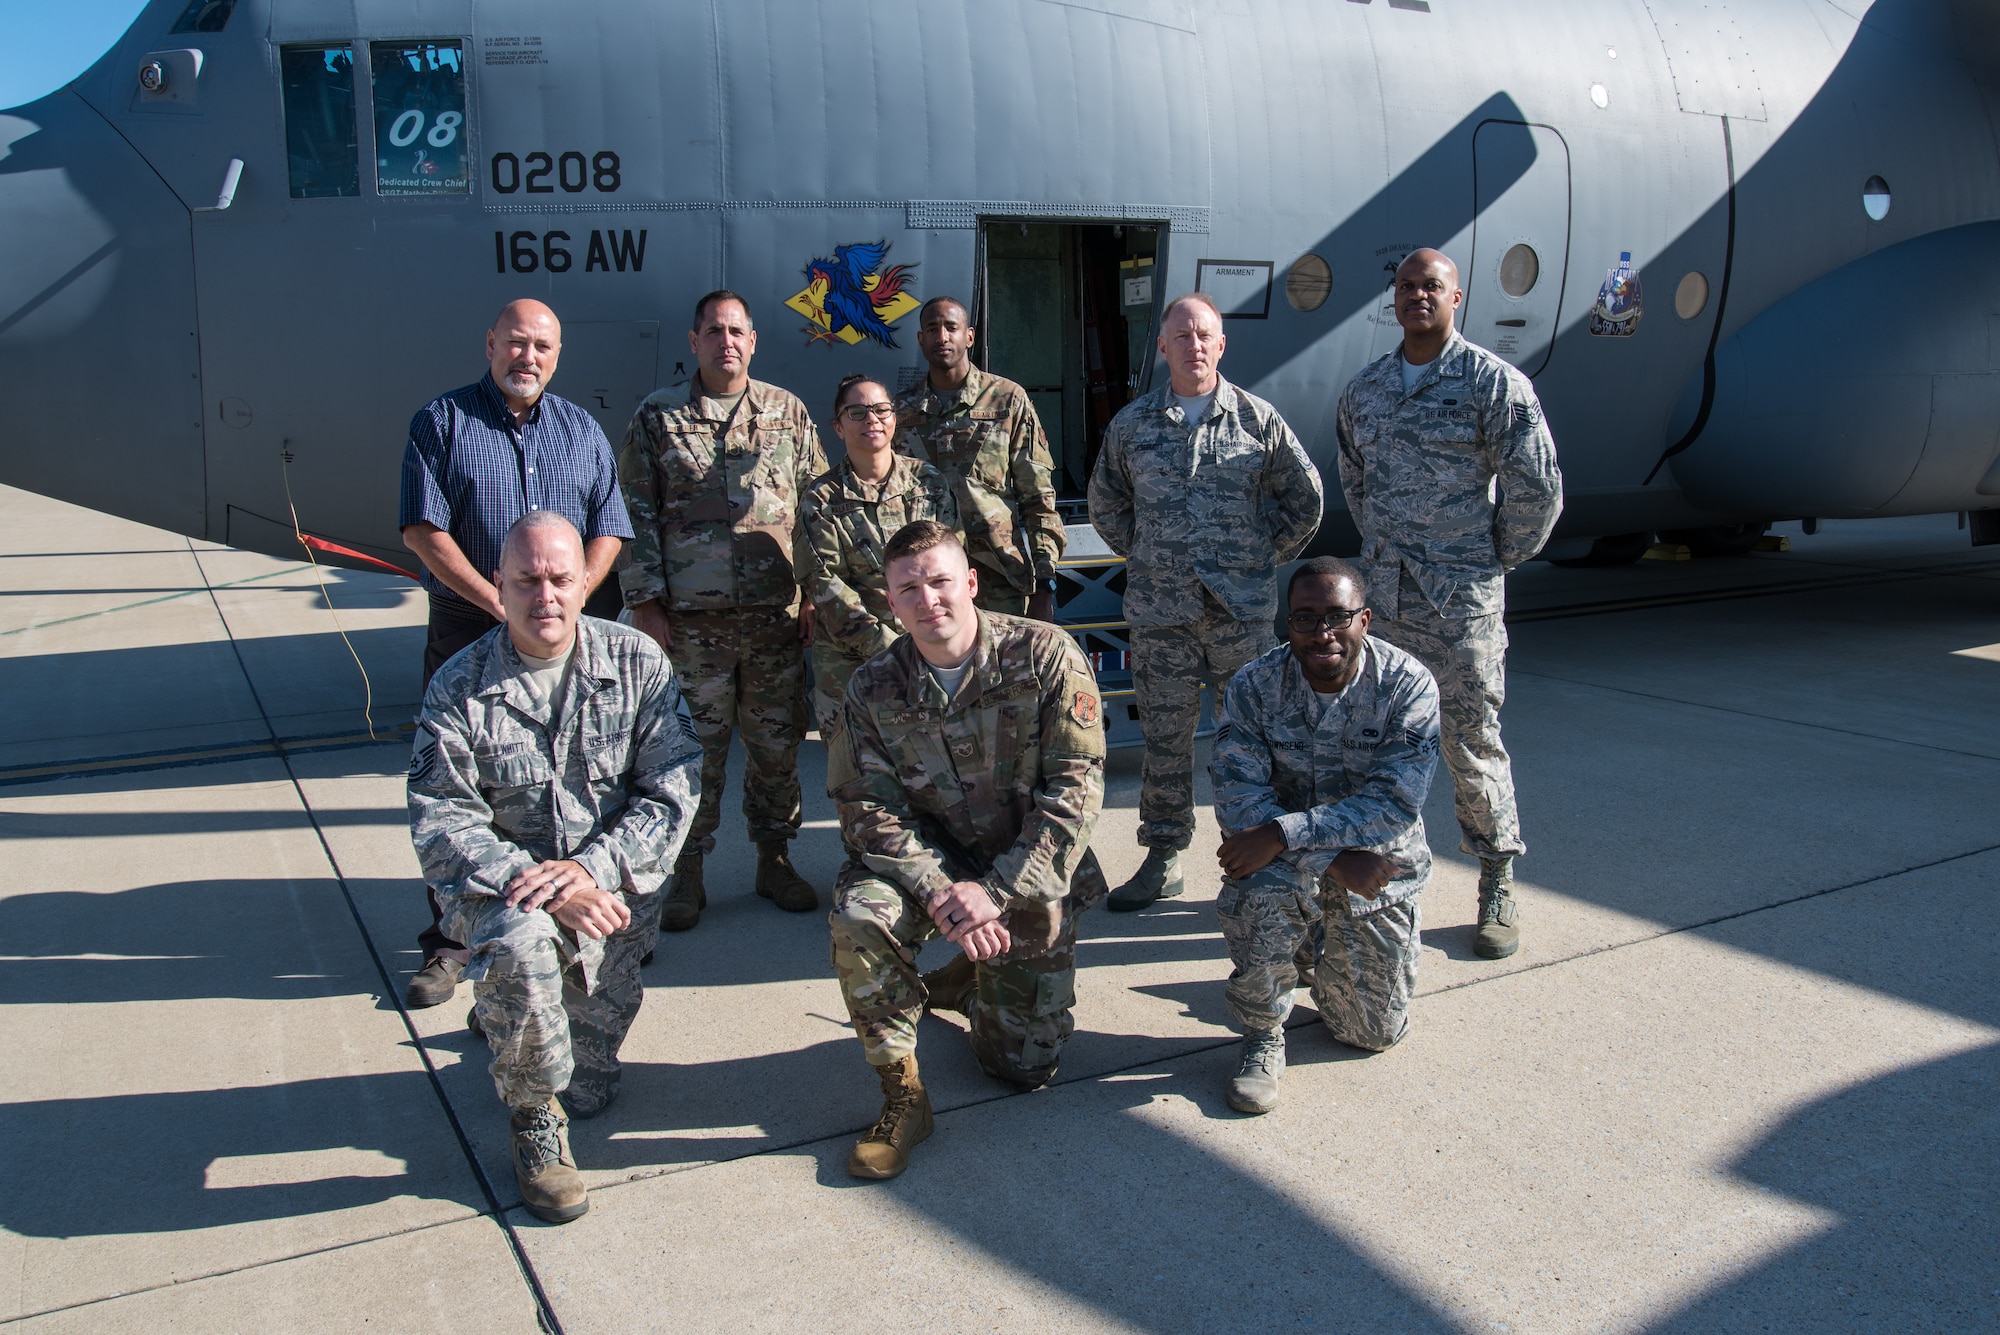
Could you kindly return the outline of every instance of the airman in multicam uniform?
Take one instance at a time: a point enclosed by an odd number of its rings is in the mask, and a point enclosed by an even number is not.
[[[1105,745],[1097,685],[1087,661],[1068,635],[1044,623],[976,610],[972,576],[957,535],[939,523],[922,522],[898,532],[886,549],[891,604],[910,633],[857,670],[848,684],[844,724],[829,748],[829,780],[850,857],[838,876],[831,920],[833,961],[853,1025],[886,1095],[882,1117],[856,1147],[848,1165],[856,1177],[888,1178],[904,1170],[910,1147],[931,1133],[931,1114],[915,1059],[918,1023],[926,1008],[964,1011],[979,1064],[990,1076],[1029,1090],[1049,1081],[1070,1032],[1077,919],[1106,889],[1087,842],[1103,799]],[[920,977],[915,958],[923,943],[941,934],[961,947],[964,962]]]
[[[1090,520],[1109,547],[1127,557],[1124,611],[1130,630],[1134,692],[1144,739],[1138,842],[1149,850],[1139,872],[1111,895],[1110,908],[1126,912],[1183,892],[1178,856],[1193,836],[1193,747],[1204,681],[1219,691],[1236,671],[1271,646],[1277,604],[1274,566],[1294,558],[1317,531],[1324,503],[1319,475],[1275,407],[1221,378],[1218,368],[1225,344],[1219,313],[1209,299],[1198,294],[1172,302],[1163,317],[1160,350],[1169,363],[1170,382],[1125,406],[1109,426],[1088,489]]]
[[[1553,441],[1531,381],[1499,357],[1466,341],[1452,326],[1461,295],[1456,266],[1436,250],[1418,250],[1404,260],[1396,275],[1395,310],[1405,332],[1404,346],[1364,368],[1345,388],[1338,405],[1339,473],[1348,508],[1363,538],[1361,557],[1378,636],[1416,655],[1435,674],[1441,698],[1445,760],[1453,778],[1462,849],[1481,859],[1476,953],[1501,959],[1518,949],[1519,931],[1512,893],[1512,859],[1524,853],[1509,758],[1501,740],[1498,714],[1505,696],[1504,574],[1541,551],[1562,509],[1562,482]]]
[[[931,518],[957,529],[957,502],[933,466],[894,452],[895,408],[884,385],[855,374],[841,381],[834,403],[834,427],[846,448],[846,457],[809,487],[801,503],[801,568],[815,613],[813,660],[815,710],[822,739],[830,739],[839,726],[847,682],[856,668],[888,647],[903,633],[889,608],[883,573],[883,550],[888,538],[910,522]]]
[[[733,293],[715,292],[699,301],[690,340],[699,368],[684,390],[662,389],[644,401],[633,418],[619,457],[619,476],[635,532],[620,582],[634,624],[666,648],[687,696],[704,752],[701,806],[661,914],[663,930],[691,929],[706,902],[702,860],[714,847],[732,731],[740,727],[746,756],[743,804],[749,834],[759,851],[755,890],[785,910],[801,912],[817,907],[816,891],[792,866],[787,851],[802,819],[796,759],[804,731],[804,642],[811,640],[811,605],[801,609],[802,572],[795,567],[799,498],[828,467],[810,415],[795,395],[747,375],[756,339],[746,303]]]
[[[1295,984],[1308,984],[1327,1028],[1343,1043],[1376,1052],[1394,1045],[1405,1033],[1420,943],[1417,895],[1429,878],[1432,863],[1421,814],[1435,770],[1439,731],[1437,690],[1430,673],[1412,656],[1369,636],[1363,576],[1346,562],[1322,556],[1299,568],[1289,588],[1289,641],[1240,670],[1225,690],[1210,764],[1225,880],[1216,906],[1233,966],[1225,994],[1231,1015],[1246,1034],[1242,1064],[1227,1097],[1237,1110],[1257,1114],[1275,1108],[1284,1059],[1284,1028]]]
[[[491,1047],[494,1088],[512,1112],[514,1165],[528,1209],[553,1223],[584,1214],[588,1201],[568,1148],[565,1115],[595,1116],[616,1096],[619,1048],[643,1002],[640,965],[657,935],[659,894],[698,807],[700,747],[668,661],[650,639],[623,625],[578,617],[588,591],[581,541],[564,517],[542,510],[519,520],[508,535],[497,590],[507,621],[447,661],[427,687],[406,788],[412,836],[425,879],[437,889],[444,926],[469,949],[476,1008],[469,1024]]]
[[[930,365],[926,378],[897,397],[900,452],[931,463],[942,473],[956,501],[970,558],[980,578],[979,607],[1053,621],[1056,567],[1066,548],[1066,532],[1056,506],[1051,452],[1036,410],[1022,386],[972,366],[969,355],[974,336],[965,307],[952,297],[932,297],[920,311],[919,345]]]

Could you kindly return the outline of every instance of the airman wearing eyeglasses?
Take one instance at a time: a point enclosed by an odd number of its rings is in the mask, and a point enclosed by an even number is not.
[[[857,373],[841,380],[834,401],[834,432],[846,449],[845,458],[811,484],[801,499],[799,565],[816,618],[813,658],[815,711],[822,739],[830,740],[838,727],[847,684],[856,668],[892,645],[903,631],[889,607],[882,554],[888,537],[915,520],[932,519],[958,531],[958,506],[942,475],[932,465],[895,452],[897,409],[883,383]]]
[[[1438,689],[1429,671],[1413,656],[1371,636],[1364,577],[1348,562],[1321,556],[1297,568],[1288,586],[1288,641],[1238,671],[1224,694],[1210,763],[1216,815],[1225,837],[1217,855],[1225,879],[1216,905],[1233,967],[1226,989],[1227,1006],[1245,1036],[1240,1068],[1226,1095],[1232,1108],[1255,1115],[1276,1108],[1285,1055],[1283,1027],[1296,985],[1308,985],[1323,1021],[1339,1042],[1374,1052],[1393,1046],[1405,1035],[1419,951],[1418,893],[1430,878],[1431,858],[1421,814],[1440,754]]]

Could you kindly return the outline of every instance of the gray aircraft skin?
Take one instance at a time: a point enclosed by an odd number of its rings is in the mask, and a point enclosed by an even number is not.
[[[761,330],[753,374],[798,392],[822,420],[836,379],[858,369],[907,385],[919,372],[913,300],[948,292],[972,300],[996,369],[1031,384],[1061,453],[1062,494],[1079,498],[1091,439],[1109,410],[1163,375],[1150,343],[1162,299],[1200,286],[1228,310],[1226,375],[1279,405],[1330,483],[1319,552],[1353,547],[1334,472],[1334,407],[1346,380],[1401,337],[1384,300],[1387,275],[1410,248],[1439,245],[1464,269],[1463,332],[1533,374],[1558,443],[1567,486],[1562,551],[1601,535],[2000,507],[2000,21],[1990,3],[1943,0],[792,0],[156,0],[91,70],[58,93],[0,115],[1,481],[192,536],[296,558],[286,487],[306,532],[409,569],[396,529],[399,464],[413,411],[483,372],[482,332],[505,299],[540,297],[565,321],[554,391],[590,407],[616,443],[644,393],[687,380],[689,307],[711,287],[746,293]]]

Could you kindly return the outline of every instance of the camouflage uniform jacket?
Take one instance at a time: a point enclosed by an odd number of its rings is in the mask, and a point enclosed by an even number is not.
[[[895,454],[889,475],[878,484],[860,481],[845,458],[808,488],[800,506],[801,551],[798,563],[816,611],[815,634],[846,659],[859,663],[887,649],[902,633],[888,605],[882,555],[887,539],[907,523],[929,518],[958,528],[957,506],[941,475],[929,464]]]
[[[559,704],[539,703],[521,676],[522,663],[504,623],[447,661],[425,694],[406,787],[412,837],[425,880],[443,895],[499,895],[516,874],[545,860],[574,859],[607,891],[652,894],[669,874],[697,806],[702,752],[668,661],[651,639],[630,627],[586,617],[578,621],[576,644]]]
[[[1129,624],[1139,627],[1185,625],[1198,619],[1203,586],[1239,621],[1270,621],[1277,611],[1276,565],[1293,559],[1315,535],[1324,502],[1319,476],[1293,433],[1273,406],[1220,378],[1206,418],[1191,425],[1167,384],[1128,404],[1109,425],[1088,489],[1090,521],[1111,548],[1128,558],[1124,611]]]
[[[693,611],[762,606],[789,607],[797,601],[800,580],[793,564],[798,503],[807,485],[828,468],[814,425],[802,402],[787,391],[753,379],[732,414],[702,391],[698,375],[684,390],[662,389],[647,398],[634,415],[619,455],[618,472],[635,533],[620,580],[627,606],[658,598],[669,611]]]
[[[1540,551],[1562,509],[1562,484],[1555,448],[1531,381],[1513,367],[1454,331],[1440,355],[1426,367],[1408,396],[1403,395],[1400,347],[1364,368],[1344,389],[1337,410],[1340,478],[1349,511],[1363,538],[1361,562],[1377,614],[1396,620],[1401,567],[1408,569],[1440,615],[1453,619],[1502,611],[1504,574]]]
[[[1338,854],[1347,849],[1369,849],[1387,858],[1397,870],[1390,884],[1372,901],[1349,892],[1349,909],[1359,916],[1408,899],[1427,883],[1432,862],[1421,814],[1439,757],[1439,694],[1432,676],[1418,659],[1380,640],[1368,637],[1360,671],[1336,700],[1324,703],[1306,682],[1287,643],[1244,666],[1227,687],[1213,745],[1211,771],[1217,818],[1225,836],[1275,821],[1285,835],[1286,851],[1278,859],[1292,866],[1309,889]]]
[[[829,790],[837,804],[844,838],[868,869],[925,903],[956,880],[977,877],[1002,907],[1017,899],[1053,903],[1067,894],[1103,800],[1105,742],[1097,684],[1086,659],[1068,634],[1044,623],[983,611],[970,670],[948,701],[908,635],[858,669],[848,684],[845,726],[829,747]]]
[[[996,571],[1017,594],[1032,594],[1037,581],[1052,579],[1066,547],[1066,532],[1056,508],[1052,457],[1041,425],[1026,391],[1013,382],[972,368],[960,388],[948,393],[933,389],[927,376],[897,398],[899,452],[934,464],[954,494],[966,534],[968,554],[985,579]]]

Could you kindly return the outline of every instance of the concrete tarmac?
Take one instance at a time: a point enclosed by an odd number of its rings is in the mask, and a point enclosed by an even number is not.
[[[593,1197],[585,1219],[554,1229],[519,1210],[483,1049],[462,1027],[471,997],[407,1015],[398,1004],[425,914],[401,796],[422,639],[423,600],[401,580],[253,556],[0,488],[0,836],[22,879],[0,884],[0,1037],[14,1061],[0,1108],[0,1321],[27,1331],[699,1331],[1360,1329],[1462,1331],[1968,1330],[2000,1328],[2000,985],[1989,962],[2000,870],[2000,549],[1971,549],[1950,517],[1781,527],[1793,550],[1724,560],[1516,573],[1506,725],[1531,853],[1521,861],[1524,947],[1498,964],[1471,955],[1476,864],[1458,851],[1445,776],[1425,813],[1440,871],[1423,898],[1424,948],[1410,1038],[1374,1057],[1338,1045],[1300,1008],[1278,1112],[1245,1119],[1222,1102],[1236,1047],[1224,1017],[1212,815],[1203,811],[1184,900],[1084,922],[1076,1034],[1054,1088],[1017,1096],[980,1075],[950,1017],[925,1021],[921,1054],[939,1125],[901,1180],[854,1183],[843,1164],[880,1097],[842,1016],[822,914],[784,915],[753,895],[733,773],[701,926],[662,940],[614,1109],[571,1130]],[[1137,865],[1137,753],[1116,752],[1096,845],[1114,884]],[[800,869],[825,888],[840,856],[818,743],[806,745]]]

